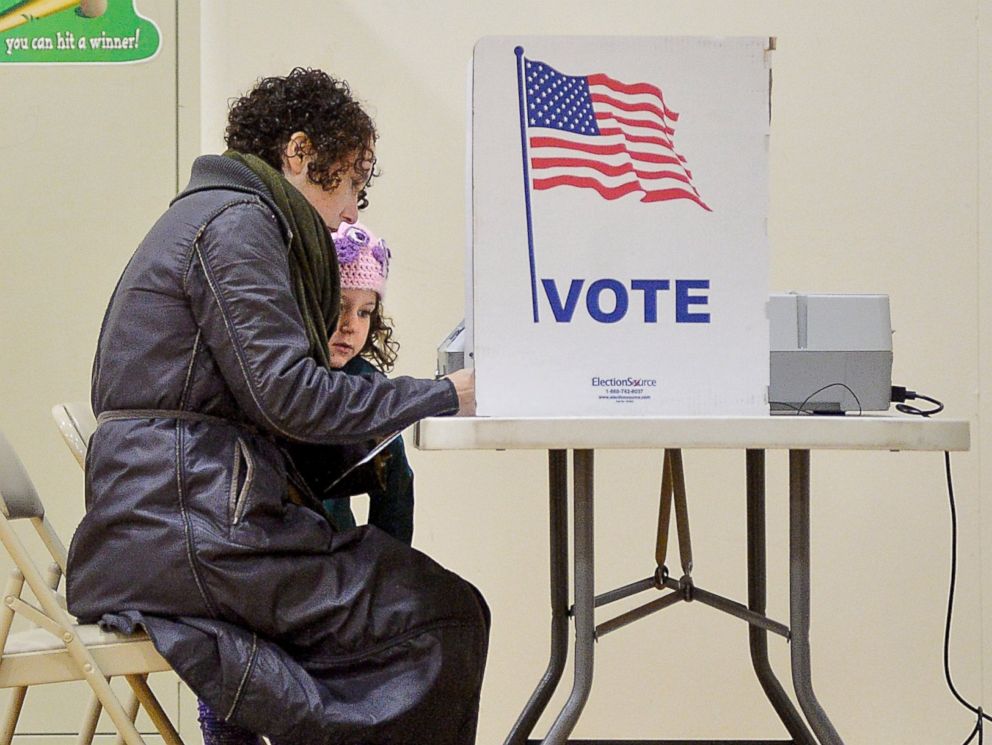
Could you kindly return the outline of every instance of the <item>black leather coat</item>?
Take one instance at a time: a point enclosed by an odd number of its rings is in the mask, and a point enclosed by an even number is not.
[[[473,587],[429,558],[370,527],[335,533],[321,515],[287,500],[287,472],[279,442],[352,443],[392,432],[426,416],[455,412],[458,401],[450,381],[351,376],[321,368],[307,353],[307,338],[289,285],[286,224],[259,180],[242,164],[217,155],[197,159],[190,184],[148,233],[127,266],[112,297],[101,330],[93,371],[92,405],[101,422],[90,444],[86,475],[86,514],[71,543],[67,581],[69,609],[79,617],[124,629],[143,624],[163,654],[195,692],[221,716],[281,743],[473,743],[488,633],[488,610]]]

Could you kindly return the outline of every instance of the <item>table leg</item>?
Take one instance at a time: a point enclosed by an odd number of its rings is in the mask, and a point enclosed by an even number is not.
[[[793,682],[797,698],[814,733],[822,745],[843,745],[842,741],[816,698],[812,687],[809,632],[810,626],[810,454],[808,450],[790,450],[790,606],[791,652]]]
[[[748,576],[748,609],[765,616],[767,596],[766,586],[765,456],[764,450],[746,450],[747,494]],[[817,745],[811,734],[772,670],[768,656],[767,631],[753,624],[749,626],[750,651],[753,668],[766,695],[793,740],[800,745]]]
[[[504,745],[523,745],[546,707],[561,678],[567,658],[568,626],[568,586],[567,463],[567,450],[550,450],[549,455],[550,574],[550,591],[552,615],[551,626],[551,649],[549,662],[544,674],[506,739]]]
[[[543,741],[544,745],[563,745],[574,727],[591,691],[593,671],[595,634],[594,627],[594,548],[593,511],[594,452],[590,450],[575,450],[574,455],[574,611],[575,633],[575,667],[573,688],[562,710]]]

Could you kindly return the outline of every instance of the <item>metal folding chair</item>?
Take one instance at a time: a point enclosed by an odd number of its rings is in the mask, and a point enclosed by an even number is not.
[[[52,415],[66,444],[82,469],[85,468],[85,460],[89,442],[97,426],[96,419],[89,404],[82,402],[68,402],[56,404],[52,409]]]
[[[0,541],[16,567],[10,574],[4,590],[0,618],[0,688],[12,688],[13,692],[6,716],[0,725],[0,745],[10,745],[28,688],[35,685],[71,681],[86,681],[94,692],[97,705],[89,707],[79,742],[90,742],[101,708],[106,710],[126,745],[143,745],[144,741],[109,683],[113,676],[124,676],[137,698],[168,745],[182,745],[182,741],[146,682],[147,673],[171,670],[145,633],[126,635],[104,632],[95,624],[78,624],[67,612],[64,598],[56,591],[66,566],[66,549],[45,516],[44,507],[25,469],[5,436],[0,431]],[[13,522],[23,520],[29,522],[54,562],[45,573],[40,570],[14,529]],[[14,615],[21,615],[37,628],[11,634]],[[26,583],[37,604],[21,593]]]

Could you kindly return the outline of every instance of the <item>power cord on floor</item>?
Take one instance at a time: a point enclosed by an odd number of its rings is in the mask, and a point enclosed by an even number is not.
[[[983,743],[984,721],[992,719],[980,706],[975,706],[966,700],[957,690],[952,680],[949,659],[950,638],[956,582],[957,558],[957,516],[949,451],[944,451],[945,469],[951,519],[952,540],[951,545],[951,569],[944,637],[943,660],[946,681],[951,692],[958,702],[976,716],[976,725],[962,745],[970,745],[977,735],[979,745]],[[899,386],[892,386],[891,400],[896,403],[896,409],[902,413],[921,416],[927,418],[943,411],[944,406],[940,401]],[[933,404],[933,408],[923,409],[903,403],[908,400],[923,400]]]
[[[983,744],[983,724],[986,719],[992,721],[992,717],[985,713],[981,706],[974,706],[969,702],[957,691],[951,676],[949,660],[950,635],[955,591],[957,560],[957,516],[954,495],[950,459],[950,452],[944,451],[945,468],[951,517],[952,538],[951,551],[951,571],[944,639],[944,649],[943,656],[945,677],[950,690],[961,705],[976,715],[977,720],[974,728],[962,745],[969,745],[977,735],[979,745]]]

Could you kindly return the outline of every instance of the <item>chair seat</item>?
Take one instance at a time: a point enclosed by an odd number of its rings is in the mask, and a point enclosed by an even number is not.
[[[0,662],[0,687],[26,686],[81,679],[79,669],[61,640],[41,627],[10,635]],[[96,624],[75,626],[76,633],[93,656],[101,671],[108,676],[165,671],[172,669],[155,649],[147,634],[140,632],[129,635],[104,631]]]

